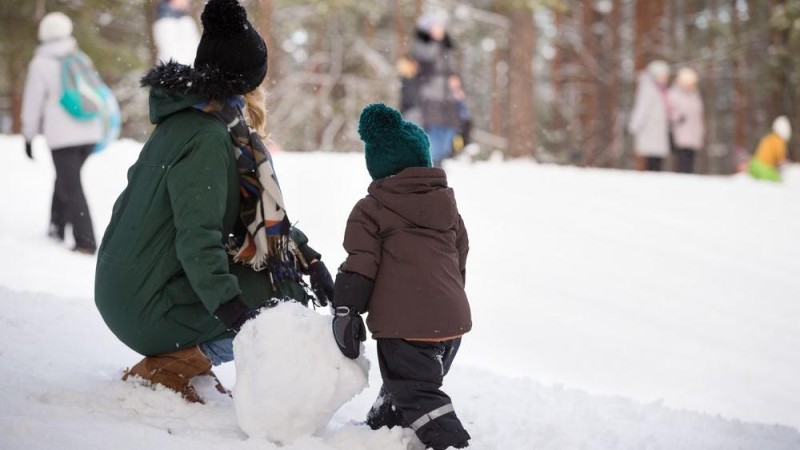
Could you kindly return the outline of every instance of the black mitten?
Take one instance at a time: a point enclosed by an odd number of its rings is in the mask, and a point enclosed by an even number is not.
[[[309,271],[311,288],[317,298],[317,302],[319,306],[327,306],[329,302],[332,302],[334,297],[334,282],[325,264],[321,261],[317,261],[309,265]]]
[[[229,329],[238,333],[245,322],[257,316],[260,312],[260,308],[249,308],[238,296],[233,299],[221,305],[215,312],[215,316],[226,325]]]
[[[341,352],[347,357],[351,359],[357,359],[360,353],[361,342],[366,341],[366,330],[363,320],[359,314],[347,307],[338,307],[332,322],[332,327],[335,340]]]

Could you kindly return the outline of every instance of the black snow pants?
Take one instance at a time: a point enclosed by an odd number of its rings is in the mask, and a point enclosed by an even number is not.
[[[677,173],[687,173],[689,174],[694,173],[695,157],[696,152],[694,150],[687,148],[677,148],[675,151],[675,164]]]
[[[470,436],[464,428],[453,408],[450,397],[441,390],[443,379],[448,372],[460,346],[461,338],[440,342],[421,342],[390,338],[378,338],[377,342],[379,365],[383,382],[378,398],[369,413],[367,419],[367,424],[374,429],[397,426],[412,428],[427,448],[439,449],[467,447]]]
[[[51,235],[63,239],[66,225],[71,224],[75,242],[76,248],[87,250],[96,250],[96,242],[91,218],[82,186],[80,173],[83,165],[92,152],[95,144],[85,145],[55,149],[51,152],[56,174],[51,212]]]
[[[645,157],[645,171],[651,171],[660,172],[663,168],[664,158],[660,157]]]

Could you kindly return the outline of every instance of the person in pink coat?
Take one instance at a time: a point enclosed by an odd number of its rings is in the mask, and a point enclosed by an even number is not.
[[[678,73],[675,82],[668,92],[668,99],[670,110],[670,118],[674,149],[676,171],[680,173],[694,173],[694,166],[697,153],[703,149],[705,141],[705,125],[703,101],[697,86],[699,77],[695,71],[689,68],[681,68]]]

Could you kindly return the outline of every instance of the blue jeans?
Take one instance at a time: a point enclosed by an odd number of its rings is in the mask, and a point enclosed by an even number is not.
[[[456,130],[454,128],[439,126],[431,126],[426,131],[429,137],[431,158],[434,167],[441,167],[441,162],[452,154],[452,144],[456,134]]]
[[[200,349],[207,358],[211,361],[212,365],[217,366],[223,363],[232,361],[234,359],[233,350],[233,338],[228,338],[215,341],[203,343],[199,345]]]

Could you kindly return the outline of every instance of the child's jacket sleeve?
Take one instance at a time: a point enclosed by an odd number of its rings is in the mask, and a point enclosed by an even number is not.
[[[458,228],[456,236],[456,245],[459,256],[459,269],[463,274],[466,269],[466,262],[469,249],[469,240],[467,231],[461,216],[459,214],[458,221]]]
[[[372,280],[376,277],[381,260],[381,245],[378,224],[364,210],[363,203],[370,198],[364,198],[353,209],[347,221],[343,245],[348,255],[342,269],[343,271],[354,272]]]

